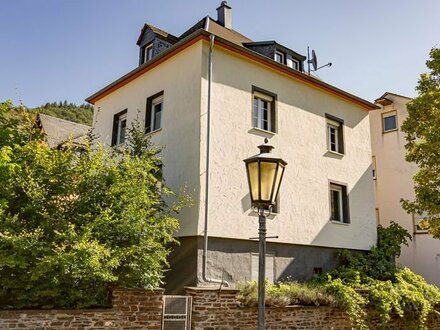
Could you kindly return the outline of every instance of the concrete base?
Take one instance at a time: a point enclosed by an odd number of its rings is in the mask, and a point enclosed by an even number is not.
[[[273,269],[273,277],[274,281],[288,280],[303,281],[310,279],[317,273],[330,271],[338,266],[337,256],[339,249],[323,247],[267,242],[267,254],[271,256],[267,259],[268,267]],[[256,268],[255,262],[258,257],[258,241],[248,240],[241,240],[209,237],[207,277],[226,280],[231,284],[242,281],[253,280],[252,270]],[[165,283],[166,294],[184,293],[184,286],[203,286],[207,284],[202,281],[203,253],[203,237],[184,237],[179,239],[181,245],[176,247],[169,259],[171,270],[166,274]]]

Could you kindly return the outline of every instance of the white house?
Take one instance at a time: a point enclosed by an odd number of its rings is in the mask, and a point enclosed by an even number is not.
[[[401,206],[401,199],[413,200],[415,198],[412,177],[417,171],[417,165],[405,161],[405,134],[401,131],[400,126],[408,115],[406,105],[411,99],[407,97],[387,92],[375,101],[381,109],[370,112],[371,133],[374,170],[374,182],[376,197],[376,212],[379,223],[387,227],[392,220],[410,232],[413,238],[408,247],[403,246],[401,255],[398,262],[420,274],[429,282],[433,283],[440,287],[440,240],[433,238],[426,230],[422,230],[418,225],[423,216],[408,214]]]
[[[185,185],[197,203],[180,214],[181,227],[177,235],[181,243],[171,257],[171,270],[165,279],[170,292],[189,285],[217,282],[222,279],[231,282],[256,278],[258,243],[250,238],[257,236],[257,215],[251,208],[245,169],[243,159],[258,152],[257,147],[267,137],[278,153],[288,163],[274,214],[268,219],[268,236],[279,236],[268,240],[267,275],[272,281],[290,276],[299,281],[335,267],[338,248],[367,251],[376,242],[376,227],[372,171],[369,114],[377,106],[304,73],[305,57],[292,50],[273,41],[254,42],[232,29],[232,10],[224,1],[218,9],[218,19],[204,18],[178,37],[146,24],[138,40],[140,51],[138,67],[86,99],[95,106],[94,130],[107,146],[124,143],[126,125],[137,118],[145,122],[146,132],[155,144],[163,145],[164,175],[168,186],[177,191]]]

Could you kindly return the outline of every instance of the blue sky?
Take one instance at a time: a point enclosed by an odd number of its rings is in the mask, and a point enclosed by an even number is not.
[[[81,104],[85,98],[137,66],[138,58],[137,38],[144,23],[148,22],[173,34],[178,35],[207,14],[216,19],[216,10],[220,0],[54,0],[0,0],[0,101],[12,99],[16,105],[19,100],[31,107],[50,101],[66,100]],[[383,0],[335,0],[331,1],[261,0],[229,0],[229,4],[233,9],[233,28],[256,41],[274,40],[304,55],[308,46],[316,50],[320,64],[332,62],[334,66],[318,71],[320,78],[329,83],[371,101],[388,91],[409,96],[415,96],[414,88],[420,73],[426,71],[425,62],[432,46],[440,46],[440,0],[403,0],[399,1]]]

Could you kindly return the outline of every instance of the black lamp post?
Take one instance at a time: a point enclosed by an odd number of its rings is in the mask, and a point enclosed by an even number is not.
[[[258,288],[258,329],[261,330],[265,329],[265,268],[266,246],[266,212],[269,212],[275,203],[284,172],[285,166],[288,164],[283,160],[270,152],[275,147],[265,144],[258,146],[260,154],[251,157],[244,160],[246,167],[252,206],[257,209],[259,217],[259,265]],[[264,143],[268,143],[267,138]]]

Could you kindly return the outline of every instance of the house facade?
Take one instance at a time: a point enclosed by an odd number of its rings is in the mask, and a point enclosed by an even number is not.
[[[414,237],[408,246],[403,246],[401,255],[398,259],[398,263],[408,267],[420,274],[429,282],[435,284],[440,287],[440,240],[435,239],[418,225],[424,215],[409,214],[402,208],[401,199],[413,200],[415,197],[412,178],[418,169],[416,165],[405,161],[405,134],[401,131],[400,127],[408,115],[406,105],[411,99],[407,97],[391,93],[386,93],[374,102],[381,108],[370,113],[371,133],[374,173],[374,182],[376,198],[376,213],[378,222],[384,226],[388,226],[392,220],[405,228]]]
[[[140,66],[87,99],[95,108],[94,131],[107,146],[124,143],[126,126],[137,119],[145,124],[145,129],[154,144],[163,146],[164,175],[167,185],[178,192],[184,186],[196,203],[179,214],[180,228],[177,236],[181,244],[170,257],[171,269],[165,280],[169,292],[176,292],[184,286],[225,281],[230,282],[256,279],[258,266],[258,242],[250,238],[257,236],[258,217],[251,207],[245,168],[242,160],[258,152],[256,147],[268,138],[278,154],[288,163],[274,212],[268,218],[268,235],[278,237],[268,239],[266,273],[271,281],[289,278],[303,280],[336,267],[338,248],[365,251],[376,243],[376,227],[372,173],[369,112],[377,106],[304,73],[305,57],[273,41],[255,42],[232,29],[232,9],[224,1],[218,9],[218,19],[204,18],[177,38],[148,25],[144,26],[138,41]],[[156,50],[156,37],[162,42],[167,35],[169,44]]]

